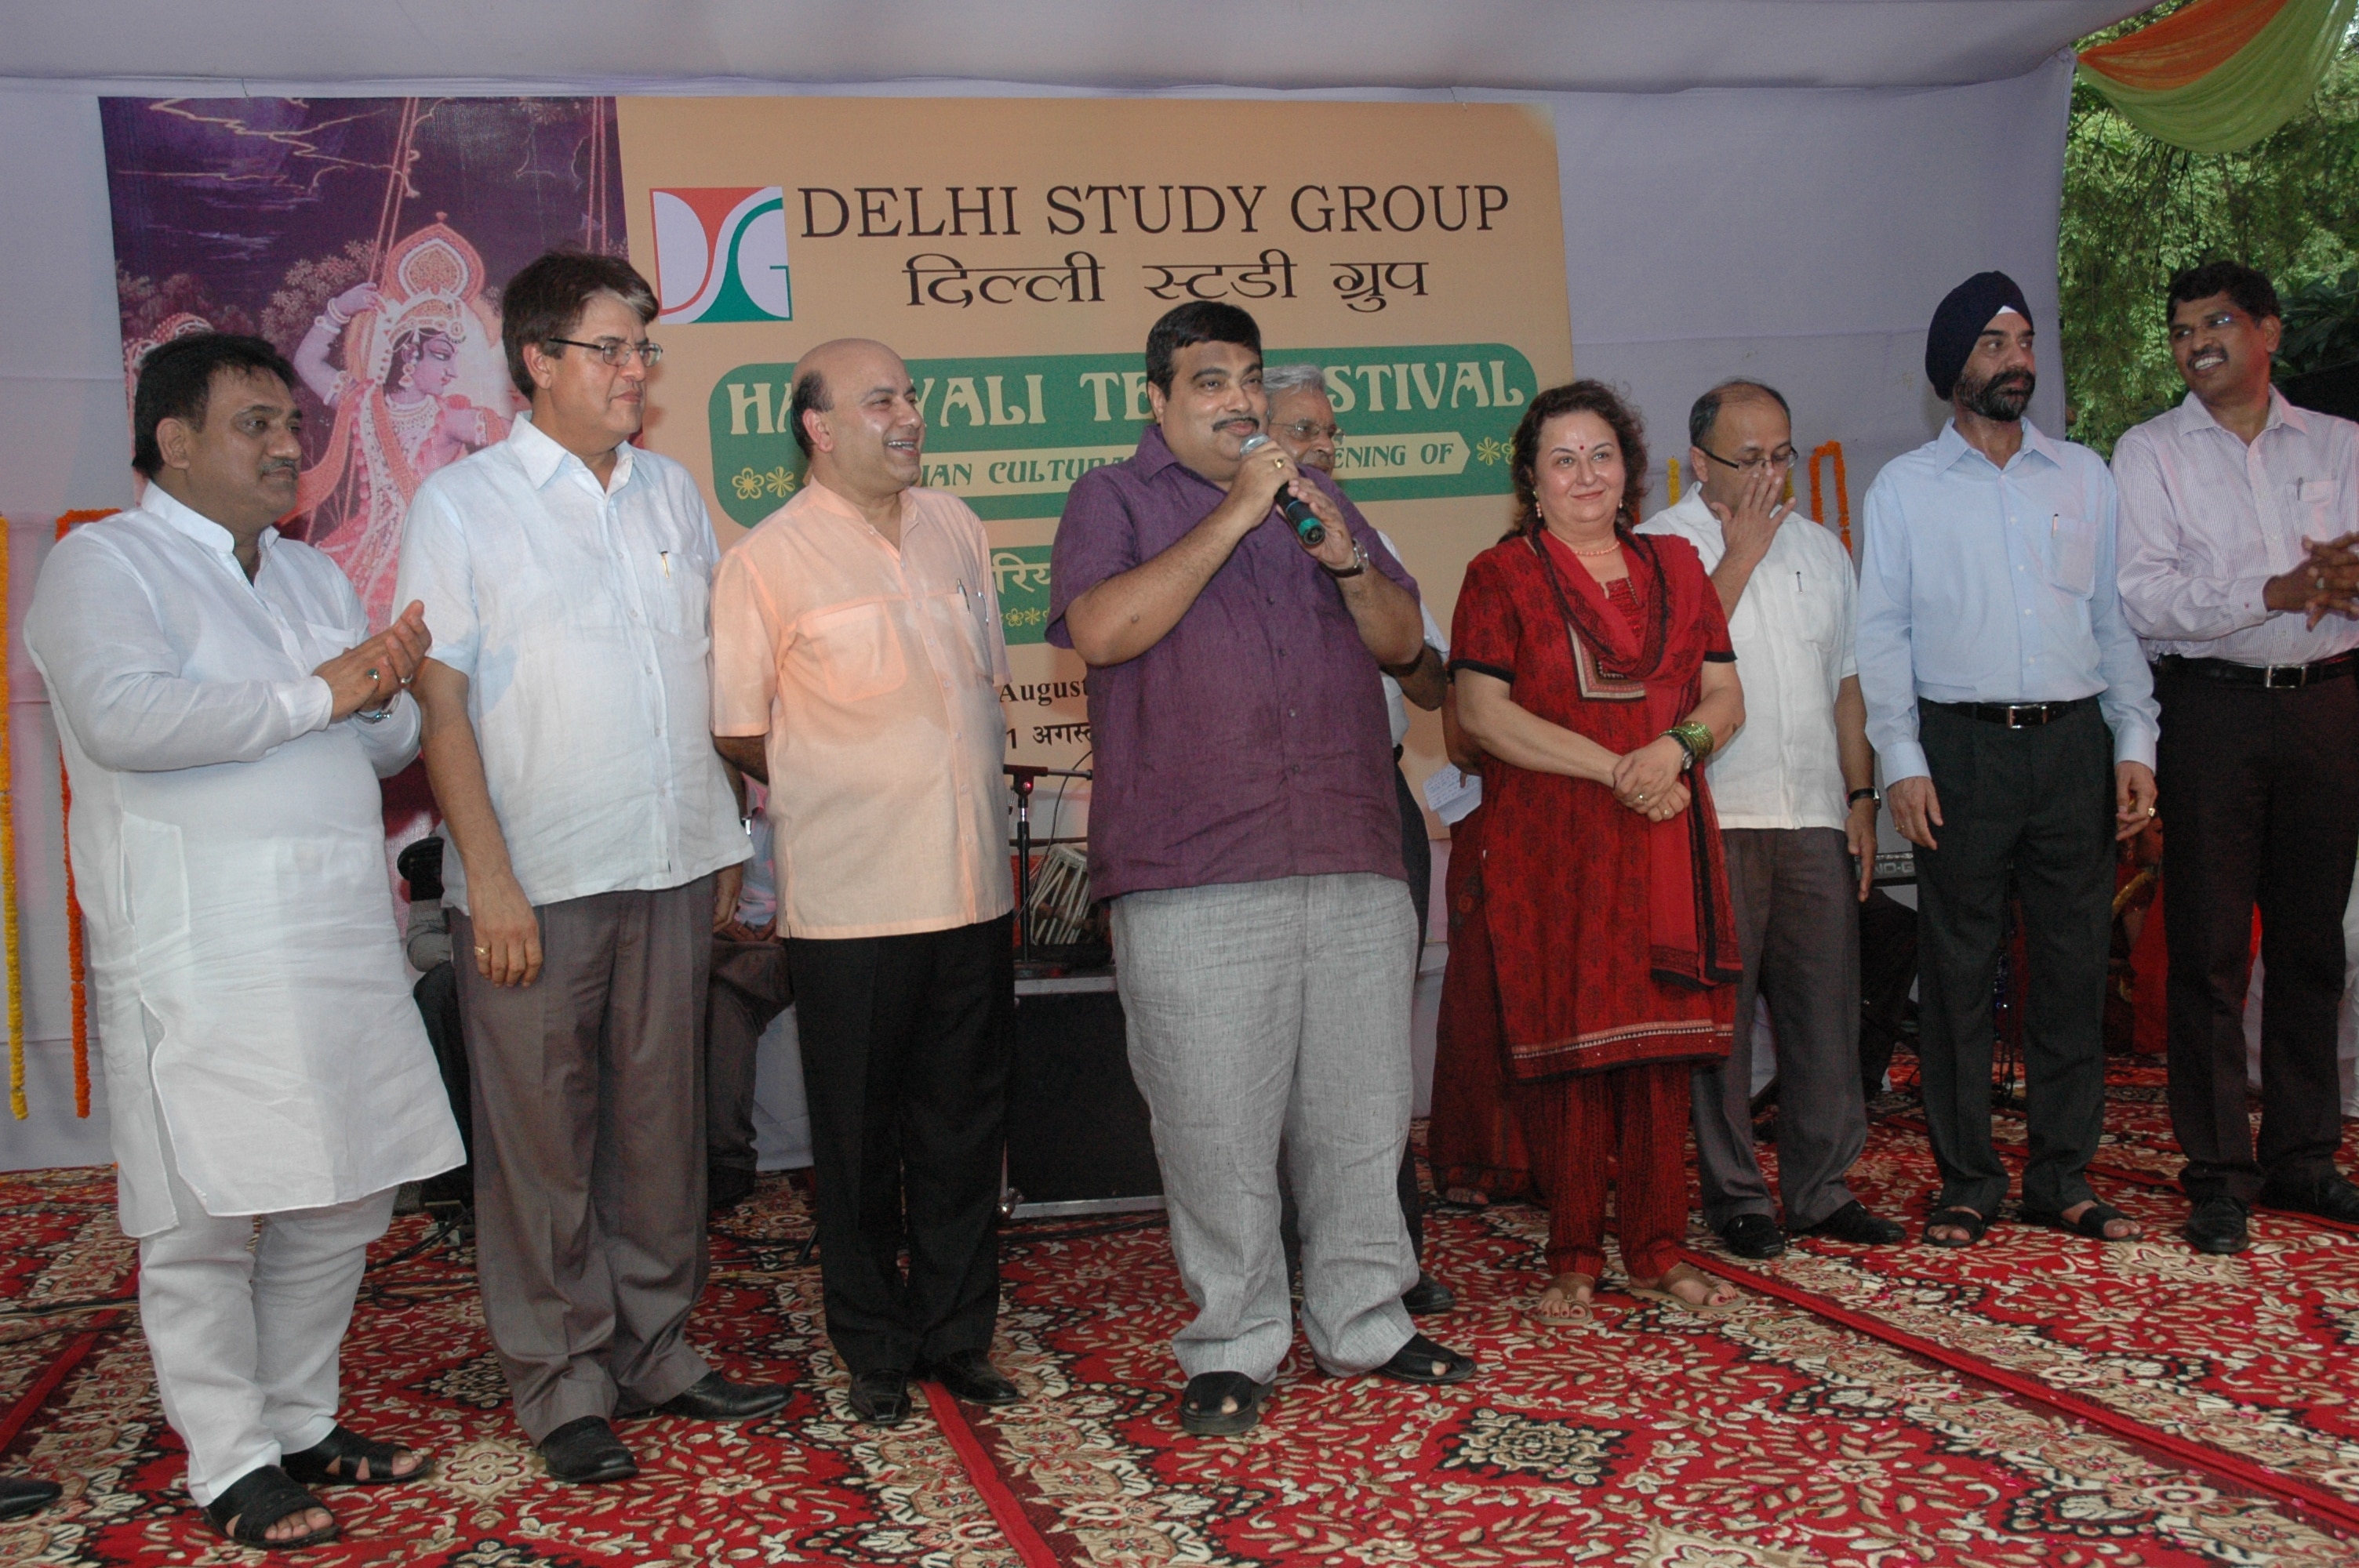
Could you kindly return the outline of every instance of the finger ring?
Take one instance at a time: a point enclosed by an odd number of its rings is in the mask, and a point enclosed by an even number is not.
[[[380,671],[375,667],[372,666],[365,673],[374,684],[380,680]]]
[[[487,946],[477,946],[473,950],[478,957],[487,957],[492,949]]]
[[[1648,795],[1645,793],[1639,793],[1636,797],[1637,801],[1642,803],[1648,799]]]
[[[405,688],[411,686],[415,676],[403,676],[398,683]]]
[[[2146,816],[2152,817],[2157,815],[2157,808],[2151,806],[2146,808]]]

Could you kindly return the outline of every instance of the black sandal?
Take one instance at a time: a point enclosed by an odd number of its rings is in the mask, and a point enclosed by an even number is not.
[[[290,1551],[336,1540],[340,1527],[333,1523],[322,1530],[280,1540],[270,1540],[266,1531],[287,1517],[324,1506],[277,1466],[265,1465],[245,1475],[203,1509],[210,1521],[228,1539],[239,1544],[271,1551]]]
[[[1184,1432],[1197,1435],[1232,1435],[1244,1433],[1257,1424],[1262,1407],[1274,1389],[1274,1383],[1262,1383],[1236,1371],[1202,1372],[1188,1380],[1180,1403],[1180,1423]],[[1233,1400],[1237,1409],[1224,1412],[1221,1405]]]
[[[1939,1248],[1956,1249],[1971,1247],[1982,1240],[1991,1222],[1989,1217],[1970,1209],[1953,1206],[1939,1210],[1929,1217],[1920,1238],[1924,1244]],[[1936,1238],[1932,1233],[1936,1227],[1953,1227],[1968,1230],[1969,1238],[1963,1241]]]
[[[1419,1385],[1449,1385],[1465,1381],[1476,1374],[1479,1365],[1471,1357],[1441,1346],[1421,1334],[1414,1334],[1388,1360],[1371,1370],[1382,1376]]]
[[[2142,1233],[2117,1238],[2105,1234],[2105,1225],[2116,1220],[2128,1220],[2129,1217],[2103,1202],[2093,1202],[2076,1220],[2067,1220],[2061,1213],[2027,1208],[2020,1211],[2020,1218],[2025,1223],[2054,1228],[2087,1238],[2114,1244],[2121,1244],[2144,1238]]]
[[[407,1483],[424,1479],[431,1471],[431,1462],[420,1454],[418,1467],[405,1474],[394,1474],[391,1464],[400,1454],[417,1452],[405,1445],[366,1438],[338,1423],[321,1442],[306,1450],[283,1455],[279,1466],[289,1478],[305,1486],[371,1486]],[[370,1471],[364,1477],[356,1473],[364,1461]]]

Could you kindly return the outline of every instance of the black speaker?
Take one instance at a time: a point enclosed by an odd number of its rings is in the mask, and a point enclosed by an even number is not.
[[[1006,1123],[1007,1182],[1022,1197],[1013,1212],[1019,1218],[1161,1208],[1162,1189],[1153,1145],[1149,1112],[1129,1073],[1123,1011],[1110,977],[1071,977],[1016,982],[1012,1073]]]

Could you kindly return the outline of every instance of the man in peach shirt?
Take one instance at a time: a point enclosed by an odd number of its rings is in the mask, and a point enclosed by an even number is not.
[[[809,483],[725,556],[712,589],[713,726],[722,755],[767,785],[779,904],[811,1114],[824,1301],[830,1336],[852,1379],[851,1408],[864,1421],[889,1427],[908,1418],[909,1376],[933,1377],[961,1400],[1002,1405],[1021,1396],[987,1359],[998,1301],[995,1229],[1013,990],[1010,866],[1005,845],[1004,731],[997,690],[1007,676],[986,535],[973,511],[951,494],[918,487],[925,426],[907,365],[884,344],[847,339],[812,349],[798,365],[788,410],[793,434],[809,459]]]

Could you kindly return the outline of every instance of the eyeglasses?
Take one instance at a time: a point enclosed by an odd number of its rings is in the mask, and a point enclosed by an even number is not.
[[[1332,424],[1321,425],[1312,421],[1303,420],[1290,423],[1281,427],[1286,434],[1297,442],[1307,442],[1319,438],[1333,443],[1342,438],[1340,427]]]
[[[1698,448],[1709,459],[1733,470],[1751,473],[1789,471],[1799,457],[1795,448],[1788,445],[1762,456],[1740,461],[1723,458],[1707,449]]]
[[[606,366],[619,368],[628,363],[635,355],[650,370],[659,364],[664,353],[663,347],[651,341],[634,343],[616,339],[609,338],[592,342],[559,338],[543,339],[544,343],[582,348],[593,354]]]

